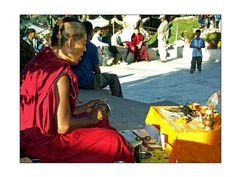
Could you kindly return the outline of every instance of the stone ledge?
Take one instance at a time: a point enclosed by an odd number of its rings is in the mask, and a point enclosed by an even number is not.
[[[148,104],[126,99],[123,99],[118,97],[112,96],[108,94],[108,90],[90,90],[80,89],[79,91],[78,100],[82,102],[87,102],[93,99],[106,99],[106,102],[111,106],[110,119],[110,124],[118,130],[133,129],[138,129],[145,128],[145,119],[148,112],[150,106],[157,105],[177,105],[177,104],[170,101],[163,101],[155,103]]]

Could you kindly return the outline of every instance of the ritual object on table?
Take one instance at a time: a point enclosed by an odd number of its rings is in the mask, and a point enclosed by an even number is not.
[[[216,92],[208,98],[207,103],[207,104],[210,109],[214,109],[217,105],[219,100],[218,101],[219,95],[218,97],[218,92]]]
[[[188,122],[191,121],[196,118],[201,119],[202,117],[202,116],[199,111],[200,111],[200,109],[201,105],[199,103],[193,102],[191,103],[189,103],[183,106],[181,105],[179,106],[184,114],[186,117],[187,115],[188,120],[187,118]]]
[[[199,131],[203,130],[208,131],[214,129],[215,125],[215,117],[220,115],[214,109],[211,115],[207,115],[210,114],[208,110],[212,111],[206,106],[202,106],[198,103],[194,102],[190,102],[192,103],[188,103],[183,106],[182,105],[169,107],[167,106],[160,107],[159,112],[160,110],[161,115],[165,120],[174,130],[179,132],[184,131],[184,132]],[[218,125],[219,127],[219,122]]]
[[[200,110],[199,111],[203,117],[205,116],[206,112],[206,110],[210,109],[206,106],[200,106]]]
[[[203,120],[202,119],[203,126],[204,124],[204,129],[207,131],[209,131],[213,129],[214,122],[215,122],[213,117],[211,116],[213,115],[211,110],[206,110],[206,114]]]
[[[164,117],[172,120],[175,120],[180,117],[184,116],[183,112],[179,111],[177,112],[176,110],[176,112],[166,108],[160,108],[160,111],[163,113]]]
[[[207,103],[208,106],[206,107],[209,108],[205,110],[205,112],[202,122],[204,126],[204,128],[207,132],[208,131],[212,130],[215,122],[214,115],[214,111],[216,106],[217,106],[219,99],[218,101],[219,97],[219,92],[216,92],[208,98]]]
[[[200,104],[196,103],[190,103],[183,106],[181,105],[177,106],[179,107],[160,108],[160,111],[167,122],[171,124],[175,124],[181,126],[179,125],[184,125],[189,122],[193,120],[194,119],[201,119],[202,117],[199,111],[198,111],[200,108]]]

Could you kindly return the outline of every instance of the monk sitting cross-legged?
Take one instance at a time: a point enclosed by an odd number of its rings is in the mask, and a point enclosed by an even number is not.
[[[78,92],[77,77],[70,68],[70,65],[76,65],[79,61],[85,50],[86,38],[85,26],[75,18],[71,17],[65,17],[62,19],[58,20],[53,30],[51,44],[51,48],[46,48],[27,64],[21,73],[20,80],[20,144],[21,148],[27,155],[39,158],[41,162],[114,162],[118,161],[133,162],[135,161],[123,137],[110,126],[107,115],[100,109],[95,107],[98,103],[102,100],[93,100],[79,107],[75,107]]]

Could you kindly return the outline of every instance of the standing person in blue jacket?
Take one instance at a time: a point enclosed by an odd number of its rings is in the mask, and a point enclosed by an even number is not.
[[[200,29],[196,30],[195,34],[195,38],[191,41],[190,48],[192,48],[192,57],[190,73],[192,73],[196,70],[196,66],[197,64],[197,68],[199,72],[202,71],[202,50],[200,49],[205,48],[205,42],[201,37],[200,39],[201,31],[199,30]]]
[[[112,95],[115,96],[124,98],[123,97],[121,86],[118,76],[115,74],[105,73],[101,73],[99,62],[98,50],[96,46],[91,42],[89,41],[92,39],[93,33],[93,27],[90,21],[84,21],[83,23],[85,24],[87,32],[87,36],[86,51],[85,51],[81,61],[76,66],[72,66],[72,70],[74,71],[78,78],[78,87],[84,89],[101,89],[107,87],[105,86],[109,86]]]

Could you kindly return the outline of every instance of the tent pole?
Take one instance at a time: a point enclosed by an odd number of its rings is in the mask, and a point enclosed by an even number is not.
[[[114,33],[114,21],[112,25],[113,25],[113,35]]]

